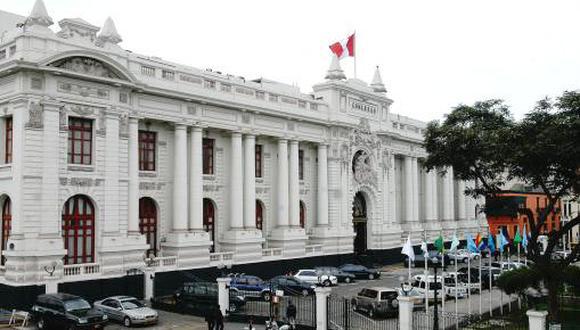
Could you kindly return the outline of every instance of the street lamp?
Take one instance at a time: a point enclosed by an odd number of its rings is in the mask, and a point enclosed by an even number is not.
[[[405,284],[405,277],[403,276],[399,276],[400,286],[401,284],[401,290],[404,296],[408,296],[409,294],[412,290],[412,288],[411,288],[407,290]]]
[[[439,330],[438,306],[437,295],[438,297],[438,288],[437,275],[437,271],[439,263],[439,259],[437,257],[433,257],[431,260],[434,271],[434,279],[435,283],[434,292],[434,312],[433,329],[435,330]]]

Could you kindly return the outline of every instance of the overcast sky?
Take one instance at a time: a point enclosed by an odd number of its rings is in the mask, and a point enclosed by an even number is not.
[[[165,0],[44,0],[48,11],[55,23],[64,18],[80,17],[100,27],[108,15],[112,17],[123,39],[121,46],[134,52],[153,56],[203,69],[208,68],[249,78],[264,77],[300,86],[302,92],[310,92],[312,85],[322,81],[330,62],[329,44],[344,38],[355,29],[357,36],[357,77],[370,83],[375,65],[379,65],[390,98],[395,100],[391,111],[423,120],[439,119],[455,105],[490,98],[502,98],[509,104],[517,117],[530,110],[539,99],[566,91],[580,88],[580,18],[580,1],[477,1],[465,0],[391,1],[289,0],[285,1],[221,0],[201,1]],[[0,0],[0,9],[24,15],[31,10],[34,0]],[[353,77],[353,59],[349,58],[340,61],[348,77]]]

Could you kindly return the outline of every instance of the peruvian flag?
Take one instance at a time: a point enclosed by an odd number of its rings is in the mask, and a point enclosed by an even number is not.
[[[329,46],[330,50],[340,59],[350,56],[353,57],[355,56],[355,35],[354,33],[342,41],[336,42]]]

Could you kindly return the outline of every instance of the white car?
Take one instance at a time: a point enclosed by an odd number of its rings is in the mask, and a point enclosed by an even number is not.
[[[471,252],[467,250],[463,249],[461,249],[454,252],[447,252],[447,254],[451,260],[454,260],[456,257],[459,262],[467,263],[469,259],[470,262],[471,261],[476,260],[480,258],[480,254],[478,253]]]
[[[413,277],[413,281],[411,284],[413,288],[417,295],[425,297],[425,291],[429,300],[434,300],[435,287],[437,287],[439,294],[443,288],[442,282],[443,277],[439,275],[437,277],[437,282],[435,285],[435,276],[431,275],[426,276],[424,275],[417,275]],[[445,293],[445,297],[455,297],[455,293],[457,292],[457,296],[461,298],[467,296],[467,288],[464,286],[458,286],[457,289],[454,285],[454,280],[447,276],[446,280]]]
[[[297,272],[294,277],[302,281],[312,284],[327,286],[338,285],[338,280],[336,276],[322,273],[317,271],[313,269],[302,269]]]
[[[133,325],[143,325],[156,324],[158,321],[158,312],[146,306],[137,299],[133,297],[123,296],[114,296],[95,302],[94,307],[109,316],[109,319],[122,322],[126,327],[130,327]]]

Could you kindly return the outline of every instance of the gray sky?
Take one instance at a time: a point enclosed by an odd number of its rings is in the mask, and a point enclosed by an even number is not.
[[[490,98],[504,98],[518,117],[531,109],[537,100],[580,87],[580,43],[577,39],[580,28],[580,1],[497,1],[493,0],[363,1],[329,1],[215,0],[207,1],[163,0],[44,0],[48,11],[56,23],[63,18],[80,17],[100,27],[107,16],[111,16],[124,40],[120,46],[133,51],[200,68],[210,68],[248,78],[264,77],[300,86],[303,92],[310,92],[313,84],[322,81],[330,61],[329,44],[344,38],[355,29],[357,34],[357,77],[370,83],[375,65],[379,65],[389,96],[395,101],[391,111],[423,120],[438,119],[454,105]],[[31,10],[34,0],[0,0],[0,9],[24,15]],[[352,58],[340,61],[348,77],[353,77]]]

